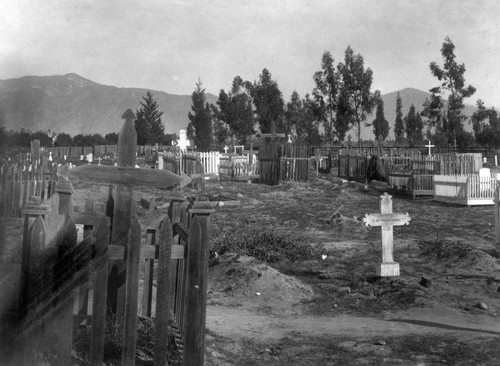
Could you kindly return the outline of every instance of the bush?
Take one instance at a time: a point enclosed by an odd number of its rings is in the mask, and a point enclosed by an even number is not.
[[[292,262],[317,258],[321,255],[321,248],[317,248],[306,242],[305,238],[296,236],[286,232],[279,232],[271,230],[264,230],[257,228],[243,228],[236,231],[220,230],[214,230],[211,239],[211,250],[216,252],[220,255],[231,252],[254,257],[259,260],[271,263],[283,261],[287,260]]]

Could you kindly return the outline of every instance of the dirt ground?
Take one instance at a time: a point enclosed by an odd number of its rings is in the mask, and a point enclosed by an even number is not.
[[[394,227],[394,260],[400,264],[401,276],[389,278],[376,277],[375,266],[381,261],[380,228],[365,226],[362,219],[366,214],[380,212],[380,197],[388,188],[383,182],[364,184],[343,181],[332,175],[321,175],[306,183],[288,183],[271,186],[256,183],[207,181],[207,194],[213,201],[240,201],[238,206],[220,204],[212,216],[212,236],[217,240],[224,236],[241,241],[265,231],[272,237],[292,238],[293,243],[308,244],[313,250],[307,259],[270,258],[267,262],[235,251],[213,254],[209,271],[205,365],[443,365],[499,365],[500,361],[500,261],[494,246],[495,239],[493,206],[465,207],[435,202],[428,198],[412,199],[392,192],[394,213],[408,213],[411,218],[410,225]],[[74,200],[78,210],[83,210],[85,198],[94,198],[96,212],[104,211],[108,187],[75,184]],[[136,192],[136,201],[154,198],[162,211],[166,209],[168,191],[141,189]],[[184,188],[184,195],[197,196],[198,191]],[[15,256],[2,250],[2,259]]]
[[[384,183],[374,182],[368,185],[342,181],[333,176],[324,175],[306,183],[290,183],[273,186],[243,183],[213,182],[208,185],[208,193],[214,197],[240,200],[240,207],[219,207],[213,217],[214,230],[244,231],[253,228],[287,233],[321,249],[318,257],[306,261],[263,263],[245,256],[236,257],[229,255],[210,269],[206,365],[359,365],[363,364],[418,365],[450,364],[457,365],[500,365],[500,262],[494,247],[494,215],[492,206],[465,207],[434,202],[429,197],[415,200],[393,193],[393,211],[411,215],[410,225],[394,227],[395,259],[401,266],[401,277],[380,279],[375,274],[375,266],[381,259],[380,228],[366,227],[362,221],[365,214],[380,212],[380,196],[388,189]],[[422,277],[428,281],[424,287]]]

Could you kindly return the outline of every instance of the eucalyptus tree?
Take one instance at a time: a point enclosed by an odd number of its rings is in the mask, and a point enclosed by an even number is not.
[[[455,46],[450,38],[446,37],[441,49],[441,53],[443,60],[443,66],[441,67],[435,62],[430,62],[430,68],[432,75],[438,79],[442,84],[431,89],[431,99],[425,107],[424,114],[430,119],[431,123],[443,132],[447,136],[449,144],[457,145],[457,141],[464,132],[463,124],[467,117],[463,114],[464,104],[464,99],[474,95],[476,88],[470,85],[466,85],[464,75],[466,70],[464,64],[460,64],[456,61]]]
[[[354,127],[357,133],[358,142],[361,143],[361,127],[367,116],[371,113],[376,101],[375,95],[371,91],[373,76],[372,70],[364,67],[364,59],[361,54],[355,54],[349,45],[345,52],[345,56],[344,63],[339,63],[338,68],[339,73],[342,79],[339,96],[339,105],[338,116],[350,127]]]

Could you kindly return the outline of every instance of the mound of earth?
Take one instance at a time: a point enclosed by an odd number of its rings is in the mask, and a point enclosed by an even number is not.
[[[467,271],[471,269],[482,271],[493,271],[500,270],[500,265],[498,264],[496,259],[484,251],[476,248],[471,245],[464,243],[455,241],[443,240],[438,241],[424,241],[420,243],[424,255],[430,255],[435,257],[439,262],[447,267],[453,267]]]
[[[300,312],[302,307],[302,302],[312,296],[312,288],[293,277],[285,275],[264,263],[260,262],[253,257],[243,256],[235,257],[231,261],[220,263],[209,269],[208,300],[209,305],[240,306],[262,312],[285,315]]]

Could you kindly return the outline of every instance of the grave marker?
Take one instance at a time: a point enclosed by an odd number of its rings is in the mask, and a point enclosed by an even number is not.
[[[166,170],[156,170],[135,168],[136,162],[136,156],[137,136],[133,122],[135,115],[129,108],[122,116],[125,122],[119,134],[117,150],[117,166],[112,167],[100,165],[84,165],[68,170],[68,174],[77,178],[98,183],[115,183],[116,187],[113,214],[113,224],[111,232],[111,245],[123,249],[125,259],[110,261],[111,273],[109,278],[108,297],[108,302],[111,312],[117,314],[117,319],[122,322],[124,330],[122,356],[122,365],[133,365],[135,361],[135,354],[138,300],[138,275],[140,259],[140,226],[137,221],[133,196],[134,185],[143,185],[151,187],[170,187],[190,180],[188,176],[182,177]]]
[[[393,261],[393,226],[408,225],[411,219],[407,213],[405,214],[393,213],[392,208],[392,197],[386,192],[381,197],[381,201],[380,205],[381,209],[381,214],[367,214],[363,220],[367,226],[380,226],[382,231],[382,263],[377,268],[377,275],[382,277],[393,276],[399,276],[399,263]]]
[[[431,148],[436,146],[434,145],[432,145],[430,140],[427,141],[429,141],[427,145],[424,146],[428,148],[428,155],[431,156]]]

